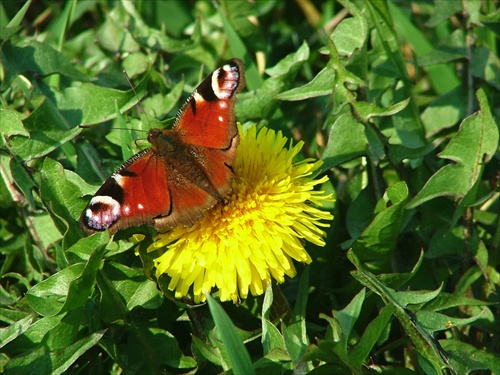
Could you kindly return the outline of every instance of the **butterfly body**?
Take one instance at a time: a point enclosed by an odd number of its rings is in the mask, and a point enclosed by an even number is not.
[[[151,129],[147,137],[151,147],[135,155],[128,160],[104,183],[91,200],[80,217],[81,228],[88,233],[109,229],[112,234],[121,229],[137,225],[148,224],[160,230],[182,225],[189,226],[199,220],[205,211],[224,199],[231,191],[231,181],[234,176],[231,167],[235,159],[239,138],[234,116],[235,94],[244,87],[244,73],[241,61],[237,59],[231,59],[205,79],[192,94],[181,108],[171,130]]]

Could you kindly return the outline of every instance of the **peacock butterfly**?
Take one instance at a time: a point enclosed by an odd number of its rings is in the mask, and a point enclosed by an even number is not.
[[[239,142],[239,137],[234,114],[236,95],[245,85],[244,70],[241,60],[233,58],[213,72],[200,84],[183,105],[177,114],[172,130],[151,129],[147,137],[152,146],[136,154],[128,160],[101,186],[85,208],[80,218],[80,226],[87,234],[109,229],[110,233],[132,226],[147,224],[160,230],[182,225],[189,226],[202,218],[204,212],[223,200],[232,191],[231,182],[233,175],[232,167]]]

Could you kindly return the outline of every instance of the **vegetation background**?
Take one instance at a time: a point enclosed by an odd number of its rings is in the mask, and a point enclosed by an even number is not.
[[[0,1],[0,207],[1,286],[0,291],[0,371],[11,374],[52,373],[227,373],[480,374],[500,374],[499,273],[500,252],[498,119],[500,115],[499,10],[497,0],[430,1],[152,1],[101,0],[69,1]],[[334,220],[327,232],[327,244],[323,248],[307,245],[314,262],[308,267],[298,265],[299,276],[237,305],[210,300],[199,307],[174,299],[152,280],[150,257],[135,255],[134,245],[119,233],[111,243],[106,234],[83,237],[76,220],[92,192],[137,148],[135,141],[151,126],[164,126],[201,79],[233,55],[243,59],[247,73],[247,90],[238,97],[237,120],[279,130],[295,141],[304,140],[303,156],[324,160],[322,172],[331,178],[325,189],[335,193]],[[126,70],[137,93],[132,91],[122,72]]]

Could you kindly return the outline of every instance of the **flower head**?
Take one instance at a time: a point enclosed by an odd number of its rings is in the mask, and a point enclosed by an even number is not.
[[[309,159],[294,163],[293,159],[301,151],[302,143],[286,148],[287,139],[281,134],[264,128],[256,135],[256,128],[252,127],[245,131],[240,129],[241,139],[233,169],[235,174],[232,193],[226,198],[226,202],[206,212],[203,218],[191,227],[176,227],[171,231],[157,236],[149,251],[167,247],[167,251],[155,260],[157,278],[164,273],[171,277],[169,287],[178,298],[186,296],[192,286],[192,293],[196,302],[204,301],[204,292],[209,292],[215,287],[219,289],[220,299],[237,301],[248,296],[249,291],[254,295],[262,294],[272,277],[281,284],[285,279],[285,274],[292,278],[296,273],[293,260],[309,264],[311,260],[303,245],[303,239],[323,247],[324,232],[319,228],[329,226],[325,221],[333,219],[333,215],[318,208],[324,203],[333,201],[332,195],[314,190],[315,186],[326,181],[327,177],[315,180],[311,176],[323,162]]]

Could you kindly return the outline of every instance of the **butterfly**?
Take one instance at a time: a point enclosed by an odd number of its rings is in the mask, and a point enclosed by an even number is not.
[[[151,146],[128,159],[97,191],[81,214],[80,227],[88,234],[108,229],[111,234],[121,229],[146,224],[160,230],[171,228],[179,225],[190,226],[202,218],[204,212],[223,200],[232,191],[231,182],[234,176],[232,167],[239,142],[239,138],[234,112],[236,93],[242,90],[245,84],[244,68],[241,60],[235,58],[228,61],[203,80],[179,110],[171,130],[151,129],[147,138]]]

